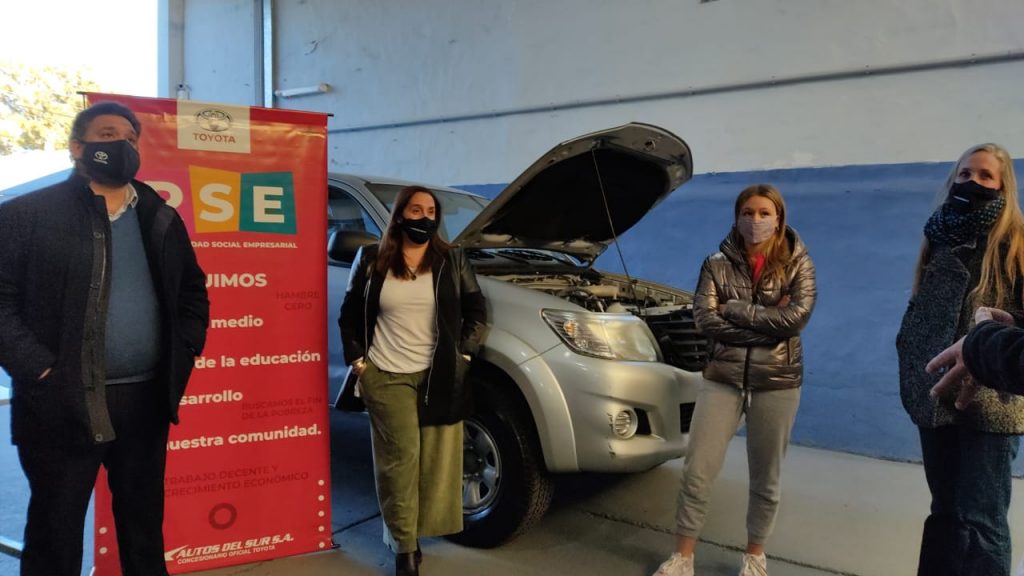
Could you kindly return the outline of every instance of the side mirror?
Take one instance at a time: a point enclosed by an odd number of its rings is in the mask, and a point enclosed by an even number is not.
[[[376,236],[367,232],[359,230],[336,230],[331,234],[328,244],[328,255],[331,260],[351,265],[359,248],[379,242],[379,238]]]

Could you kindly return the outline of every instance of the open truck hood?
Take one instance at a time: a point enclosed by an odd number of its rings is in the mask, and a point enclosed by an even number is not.
[[[670,132],[654,125],[631,123],[619,127],[587,134],[559,144],[540,158],[501,192],[453,241],[465,248],[531,248],[562,252],[591,264],[614,239],[636,224],[646,213],[692,176],[692,160],[689,147],[683,140]]]

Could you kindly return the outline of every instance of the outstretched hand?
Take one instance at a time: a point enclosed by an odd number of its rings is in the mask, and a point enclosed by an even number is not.
[[[930,361],[925,368],[927,373],[931,374],[942,373],[942,378],[931,388],[930,395],[933,400],[951,392],[960,383],[960,389],[955,402],[956,409],[963,410],[972,402],[978,390],[978,386],[974,381],[963,361],[962,353],[964,338],[962,338],[941,352]]]
[[[962,338],[938,354],[926,365],[926,370],[929,374],[942,373],[943,375],[930,391],[930,395],[933,400],[950,393],[959,382],[960,389],[955,402],[956,409],[964,410],[973,400],[979,388],[963,361],[963,345],[965,338]],[[975,324],[991,320],[1010,326],[1016,325],[1014,317],[1006,311],[997,308],[979,307],[975,313]],[[999,392],[999,399],[1005,403],[1011,401],[1011,396],[1004,392]]]

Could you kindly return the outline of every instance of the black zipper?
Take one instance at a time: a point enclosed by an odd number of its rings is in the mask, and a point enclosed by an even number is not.
[[[368,313],[368,297],[372,281],[372,267],[367,270],[367,279],[363,294],[364,300],[364,353],[363,357],[364,363],[369,361],[368,354],[370,345],[368,335],[368,326],[369,322]]]
[[[435,340],[434,349],[431,355],[432,359],[436,352],[441,336],[439,324],[439,312],[438,291],[440,283],[440,279],[443,275],[443,271],[446,263],[446,259],[442,259],[441,264],[438,270],[438,273],[434,279],[435,327]],[[429,406],[429,397],[432,378],[433,370],[429,370],[424,399],[424,406]]]
[[[750,346],[745,347],[745,357],[743,379],[741,389],[746,403],[748,407],[750,399],[748,382],[749,378],[750,360]],[[756,284],[753,279],[753,268],[745,258],[744,263],[747,268],[748,275],[751,281],[751,301],[754,305],[759,303],[759,297],[758,286],[763,275],[759,278]]]

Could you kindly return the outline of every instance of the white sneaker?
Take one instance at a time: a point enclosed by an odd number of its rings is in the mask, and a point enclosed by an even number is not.
[[[694,576],[694,561],[693,556],[684,557],[678,552],[674,552],[670,558],[661,564],[653,576]]]
[[[744,553],[743,557],[742,566],[738,576],[768,576],[766,556],[763,554],[755,555]]]

